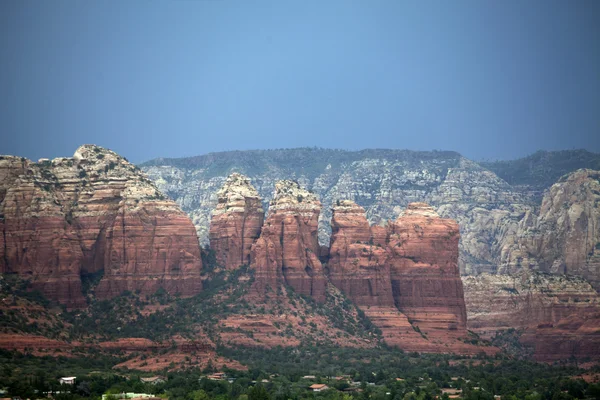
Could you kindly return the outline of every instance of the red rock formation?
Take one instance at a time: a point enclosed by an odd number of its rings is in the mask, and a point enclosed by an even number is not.
[[[269,213],[262,230],[260,237],[252,247],[251,256],[251,265],[255,270],[255,283],[254,288],[257,294],[265,293],[268,285],[273,291],[282,283],[289,285],[298,293],[312,296],[318,301],[323,301],[325,297],[326,282],[323,273],[322,265],[318,258],[320,251],[317,235],[318,231],[318,221],[321,205],[316,196],[300,188],[297,182],[290,181],[278,181],[276,185],[275,195],[270,204]]]
[[[381,227],[370,227],[365,215],[364,209],[351,201],[344,200],[339,202],[333,209],[332,226],[332,242],[328,265],[330,281],[343,292],[359,306],[383,306],[394,307],[388,260],[389,255],[385,241],[385,229]]]
[[[588,359],[596,362],[600,357],[600,313],[582,315],[578,314],[567,316],[554,323],[542,324],[527,329],[521,339],[522,344],[533,347],[533,356],[536,360],[550,362],[577,359]]]
[[[600,357],[600,332],[597,328],[600,324],[600,296],[588,282],[581,278],[527,271],[512,275],[494,275],[486,274],[462,277],[465,287],[465,299],[467,307],[469,328],[483,337],[489,338],[502,331],[512,328],[525,331],[520,342],[532,348],[534,358],[543,361],[566,360],[574,358]],[[595,329],[589,330],[595,323]]]
[[[418,324],[421,329],[466,330],[466,313],[462,283],[460,279],[458,267],[458,252],[459,230],[457,223],[452,220],[440,218],[433,208],[423,203],[410,203],[403,215],[389,225],[388,247],[392,254],[390,258],[393,295],[397,307],[408,316],[410,321]]]
[[[465,300],[468,316],[468,327],[483,337],[492,337],[496,332],[512,328],[521,329],[542,324],[553,324],[568,316],[594,314],[600,312],[600,296],[588,282],[580,278],[528,271],[523,271],[512,275],[501,275],[483,274],[476,276],[466,276],[462,278],[465,290]]]
[[[409,205],[403,216],[386,228],[379,226],[369,226],[363,209],[350,201],[341,201],[333,208],[332,229],[332,242],[328,267],[330,280],[358,305],[380,330],[386,343],[397,346],[407,351],[472,354],[483,352],[490,354],[497,352],[498,348],[477,346],[463,342],[466,335],[464,301],[462,297],[462,286],[457,268],[458,250],[458,225],[453,221],[440,219],[426,204],[414,203]]]
[[[249,265],[251,248],[260,235],[264,214],[260,197],[248,178],[238,173],[234,173],[228,177],[225,183],[218,193],[218,204],[212,216],[209,234],[211,248],[215,251],[217,262],[227,269],[234,269],[244,264]]]
[[[86,304],[81,291],[81,275],[103,271],[105,275],[96,289],[96,296],[102,299],[113,297],[127,290],[149,293],[159,288],[185,296],[194,294],[201,290],[200,270],[201,266],[200,252],[193,224],[174,202],[167,200],[137,168],[115,153],[95,146],[87,145],[79,148],[73,157],[33,163],[12,157],[0,159],[0,185],[2,196],[0,206],[2,238],[0,249],[0,273],[16,273],[30,281],[33,287],[39,289],[48,297],[71,307],[79,307]]]

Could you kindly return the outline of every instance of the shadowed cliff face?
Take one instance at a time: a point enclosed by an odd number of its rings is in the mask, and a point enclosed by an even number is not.
[[[33,287],[39,289],[50,298],[72,307],[79,307],[86,304],[81,289],[81,275],[103,273],[103,277],[94,292],[99,299],[117,296],[124,290],[152,293],[159,288],[183,295],[192,295],[201,290],[200,272],[201,260],[195,231],[189,219],[174,202],[166,199],[141,171],[114,152],[93,145],[86,145],[78,148],[73,157],[45,160],[35,163],[14,157],[3,157],[0,161],[1,213],[0,271],[4,273],[16,273],[31,281]]]
[[[260,197],[248,178],[238,173],[229,176],[227,180],[218,193],[218,203],[211,220],[209,235],[211,249],[215,251],[217,262],[228,269],[234,269],[244,264],[249,266],[251,247],[259,236],[264,220],[264,213]]]
[[[523,332],[519,342],[530,347],[535,358],[542,361],[566,360],[574,358],[598,358],[600,354],[600,296],[588,282],[581,278],[526,271],[510,275],[497,275],[483,274],[479,276],[462,277],[465,287],[465,298],[469,319],[468,324],[470,329],[485,337],[491,338],[497,333],[512,329],[516,329]]]
[[[285,283],[292,287],[297,293],[314,297],[318,301],[323,301],[325,294],[325,278],[323,274],[323,269],[318,257],[320,249],[318,242],[318,221],[321,205],[316,196],[300,188],[299,183],[292,181],[278,181],[275,186],[275,194],[269,208],[269,213],[265,222],[260,236],[252,247],[251,256],[251,265],[255,270],[256,281],[255,286],[258,293],[264,293],[268,284],[274,291],[280,284]]]

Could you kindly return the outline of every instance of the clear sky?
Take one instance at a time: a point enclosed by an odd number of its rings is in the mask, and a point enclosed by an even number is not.
[[[93,143],[108,147],[138,163],[156,157],[192,156],[214,151],[312,146],[349,149],[380,148],[456,150],[476,160],[517,158],[543,148],[549,150],[579,148],[600,152],[600,0],[475,0],[471,1],[333,0],[144,0],[51,0],[1,0],[0,11],[0,154],[13,154],[32,158],[70,156],[81,143]]]

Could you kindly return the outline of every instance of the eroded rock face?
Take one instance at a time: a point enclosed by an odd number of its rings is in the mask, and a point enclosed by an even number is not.
[[[566,360],[572,357],[580,358],[600,356],[600,333],[598,329],[600,318],[600,296],[588,282],[582,278],[556,275],[531,271],[523,271],[512,275],[500,275],[482,274],[478,276],[463,277],[469,329],[474,331],[483,337],[489,338],[498,332],[512,328],[525,331],[520,341],[533,349],[533,355],[536,359],[545,361]]]
[[[600,290],[600,171],[581,169],[565,176],[552,186],[544,196],[539,213],[529,212],[523,217],[514,236],[505,239],[506,244],[503,253],[503,272],[511,273],[524,269],[579,276],[588,279],[596,289]]]
[[[389,255],[386,245],[386,233],[385,228],[377,226],[371,227],[366,218],[364,209],[352,201],[342,200],[333,207],[332,228],[332,242],[329,256],[328,269],[331,282],[343,292],[359,306],[383,306],[394,307],[388,260]]]
[[[277,182],[275,186],[275,193],[269,207],[269,213],[262,229],[260,237],[252,247],[251,254],[251,265],[255,270],[255,288],[258,293],[266,293],[268,284],[273,291],[282,283],[286,283],[299,293],[312,296],[318,301],[324,300],[326,283],[321,262],[319,260],[320,249],[318,242],[318,221],[321,205],[316,196],[301,188],[297,182],[287,180]]]
[[[482,274],[478,276],[468,276],[462,278],[465,289],[465,300],[468,314],[469,328],[483,336],[489,337],[499,330],[525,328],[542,324],[555,323],[564,318],[571,315],[582,315],[600,312],[600,296],[588,282],[581,278],[555,275],[531,271],[524,271],[513,275],[502,275]]]
[[[77,149],[73,157],[45,160],[35,163],[13,157],[4,157],[0,160],[1,214],[0,228],[3,232],[0,250],[0,272],[5,273],[16,273],[27,279],[48,297],[71,307],[79,307],[86,304],[81,289],[81,279],[92,274],[104,274],[95,291],[97,297],[103,299],[117,296],[124,290],[150,293],[159,288],[185,296],[197,293],[201,290],[201,257],[196,234],[192,223],[173,201],[167,200],[141,171],[114,152],[92,145],[84,145]]]
[[[534,208],[535,202],[526,194],[514,188],[495,174],[456,153],[446,152],[418,152],[395,150],[369,150],[353,152],[319,149],[289,149],[282,150],[217,153],[185,159],[159,159],[142,167],[164,192],[168,192],[191,217],[203,242],[207,240],[211,212],[217,204],[217,191],[223,184],[229,171],[239,171],[249,176],[263,199],[271,201],[276,180],[294,178],[304,187],[318,195],[323,207],[320,217],[320,243],[327,246],[330,241],[331,211],[337,200],[349,199],[354,201],[365,209],[368,222],[372,224],[380,224],[395,218],[410,202],[426,202],[432,205],[442,217],[454,219],[459,223],[461,234],[459,265],[463,274],[476,274],[482,272],[496,272],[500,267],[501,237],[507,233],[512,234],[526,211]]]
[[[413,321],[424,327],[437,329],[464,330],[466,326],[466,314],[463,290],[458,267],[458,243],[460,235],[458,225],[454,220],[440,218],[433,208],[424,203],[411,203],[395,222],[390,223],[389,230],[388,248],[391,253],[390,265],[393,296],[397,307]]]
[[[576,359],[583,360],[597,360],[600,356],[600,333],[598,329],[600,325],[600,313],[582,315],[578,314],[567,316],[552,324],[541,324],[526,331],[521,338],[522,343],[533,348],[533,356],[536,360],[550,362]]]
[[[249,178],[235,172],[228,177],[225,183],[218,193],[218,204],[212,216],[209,234],[211,248],[215,251],[217,262],[227,269],[234,269],[244,264],[249,266],[251,248],[260,235],[264,219],[264,212],[259,194],[251,184]]]
[[[386,343],[397,346],[407,351],[456,353],[461,354],[475,354],[482,351],[492,354],[498,349],[490,347],[484,348],[465,343],[466,331],[466,318],[462,287],[457,264],[458,256],[458,227],[455,221],[440,218],[433,208],[423,203],[411,203],[396,221],[390,223],[388,227],[370,226],[366,219],[364,209],[351,201],[338,201],[333,209],[332,226],[332,242],[328,266],[329,276],[332,282],[357,304],[380,330]]]

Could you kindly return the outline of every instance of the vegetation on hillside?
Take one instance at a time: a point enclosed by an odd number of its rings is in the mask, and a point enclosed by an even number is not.
[[[25,398],[42,398],[51,390],[59,400],[98,399],[104,394],[115,396],[126,392],[145,393],[173,400],[287,400],[315,399],[322,400],[431,400],[437,398],[448,399],[448,392],[459,391],[466,400],[484,399],[494,400],[495,395],[508,400],[531,400],[592,399],[600,397],[600,384],[587,382],[579,378],[582,371],[576,368],[502,359],[463,359],[446,355],[419,355],[386,348],[365,349],[310,347],[265,350],[251,349],[229,349],[250,367],[248,371],[223,370],[227,375],[226,380],[209,380],[205,376],[216,371],[214,367],[173,372],[163,371],[152,373],[110,369],[119,359],[101,355],[83,358],[64,358],[38,357],[0,350],[0,381],[9,395]],[[75,385],[59,385],[58,379],[64,376],[77,376]],[[152,376],[161,376],[164,381],[155,384],[142,382],[139,377]],[[328,389],[317,393],[311,391],[309,386],[316,383],[328,385]],[[600,374],[600,368],[586,372]]]
[[[282,171],[290,177],[303,175],[312,180],[322,173],[328,165],[334,170],[339,169],[342,165],[366,159],[403,160],[410,164],[418,165],[423,162],[434,160],[448,162],[454,165],[461,158],[458,153],[450,151],[420,151],[381,149],[369,149],[357,151],[352,151],[311,147],[304,148],[263,150],[234,151],[214,153],[199,156],[183,158],[161,158],[148,161],[140,165],[141,167],[158,166],[165,165],[189,169],[199,169],[205,178],[211,178],[217,176],[224,176],[236,171],[252,176],[268,173],[275,168]]]
[[[553,184],[562,176],[578,169],[585,168],[596,170],[600,170],[600,154],[590,152],[586,150],[565,150],[561,151],[539,151],[529,156],[520,159],[504,161],[480,162],[482,166],[490,170],[512,185],[526,185],[535,190],[542,190],[548,188]]]

